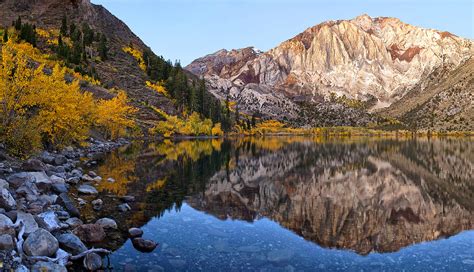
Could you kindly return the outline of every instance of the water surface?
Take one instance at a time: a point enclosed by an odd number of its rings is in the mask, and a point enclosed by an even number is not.
[[[104,181],[97,186],[106,205],[99,213],[86,206],[82,211],[87,221],[106,216],[116,219],[121,229],[104,246],[115,250],[110,257],[110,267],[117,271],[310,271],[320,270],[335,271],[474,271],[474,145],[470,139],[383,139],[365,138],[331,139],[300,137],[274,137],[225,140],[205,140],[153,143],[137,143],[121,149],[102,158],[97,171],[104,179],[115,178],[115,183]],[[146,237],[161,244],[153,253],[141,253],[135,250],[125,234],[128,227],[142,227]],[[120,203],[119,196],[134,195],[137,199],[128,213],[119,213],[115,207]]]

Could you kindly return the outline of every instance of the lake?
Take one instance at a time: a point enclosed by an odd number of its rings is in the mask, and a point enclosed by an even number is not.
[[[96,184],[105,207],[95,212],[89,204],[83,207],[81,212],[86,221],[92,222],[101,217],[111,217],[117,221],[119,228],[103,246],[115,251],[105,261],[110,269],[116,271],[474,271],[474,145],[472,139],[453,138],[445,139],[344,138],[287,137],[221,139],[152,143],[137,142],[97,159],[100,165],[94,169],[105,180]],[[144,237],[159,242],[159,246],[153,253],[141,253],[135,249],[126,234],[129,227],[140,227],[144,232]],[[123,196],[134,196],[137,200],[131,204],[132,211],[122,213],[117,210]],[[107,182],[106,178],[113,178],[116,182]]]

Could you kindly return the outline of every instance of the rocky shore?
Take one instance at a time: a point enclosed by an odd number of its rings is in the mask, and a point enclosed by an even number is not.
[[[67,271],[69,265],[81,266],[87,270],[94,271],[102,268],[102,256],[110,252],[105,249],[89,247],[106,239],[108,231],[117,230],[117,224],[112,218],[102,218],[86,224],[81,220],[81,215],[78,206],[83,201],[80,197],[75,199],[70,196],[69,191],[74,189],[80,195],[97,195],[99,191],[93,186],[94,182],[99,182],[103,179],[91,170],[86,173],[83,167],[87,168],[96,165],[100,156],[130,142],[124,139],[113,142],[102,141],[90,138],[87,147],[83,148],[67,147],[61,152],[43,152],[37,156],[26,161],[13,160],[4,155],[0,160],[0,261],[4,270],[11,271]],[[131,229],[129,234],[136,248],[144,252],[150,252],[158,245],[154,242],[140,238],[142,234],[139,229]],[[131,208],[126,202],[133,201],[131,197],[124,199],[123,203],[117,209],[126,210]],[[95,199],[92,203],[95,209],[100,209],[102,205],[102,199]]]

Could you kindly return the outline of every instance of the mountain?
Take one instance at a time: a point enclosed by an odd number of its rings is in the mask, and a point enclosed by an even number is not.
[[[193,61],[186,69],[195,74],[205,78],[212,92],[222,99],[227,97],[238,102],[240,110],[249,114],[258,112],[271,118],[292,120],[311,124],[311,119],[300,118],[309,110],[323,113],[335,107],[355,103],[340,103],[346,101],[360,101],[359,111],[350,112],[350,117],[379,111],[399,101],[418,88],[420,93],[424,93],[426,87],[442,81],[450,72],[457,69],[474,55],[473,41],[458,37],[451,33],[417,27],[402,22],[398,19],[385,17],[373,18],[363,15],[351,20],[328,21],[310,28],[266,52],[258,51],[251,47],[229,51],[222,50]],[[343,110],[333,111],[344,118],[348,113]],[[370,115],[365,120],[370,122]]]
[[[0,26],[7,27],[11,25],[13,21],[20,17],[22,21],[31,23],[42,29],[59,29],[63,18],[66,16],[70,22],[80,26],[85,23],[98,33],[104,34],[108,40],[107,44],[109,51],[107,60],[96,62],[89,62],[96,70],[103,87],[97,86],[90,86],[86,89],[95,93],[107,93],[109,89],[115,88],[125,90],[132,104],[139,109],[136,120],[143,124],[151,124],[155,121],[160,119],[160,115],[151,108],[156,107],[172,113],[176,110],[171,100],[151,89],[146,87],[146,82],[150,78],[139,66],[136,59],[128,53],[124,52],[123,48],[130,45],[142,52],[150,49],[131,31],[127,25],[113,15],[102,6],[93,4],[88,0],[0,0]],[[40,49],[47,50],[46,46],[39,45]]]

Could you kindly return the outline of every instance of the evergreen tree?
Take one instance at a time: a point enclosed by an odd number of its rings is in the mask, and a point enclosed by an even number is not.
[[[17,31],[20,31],[22,27],[22,23],[20,15],[17,20],[15,22],[14,26]]]
[[[3,41],[4,43],[8,42],[8,38],[9,40],[8,35],[8,31],[9,30],[5,29],[3,35]]]
[[[60,30],[60,34],[64,36],[67,36],[68,34],[68,30],[67,19],[66,15],[64,15],[62,21],[61,27]]]
[[[104,61],[108,59],[108,54],[107,39],[105,35],[103,34],[102,33],[101,38],[99,43],[99,47],[98,49],[100,58]]]

